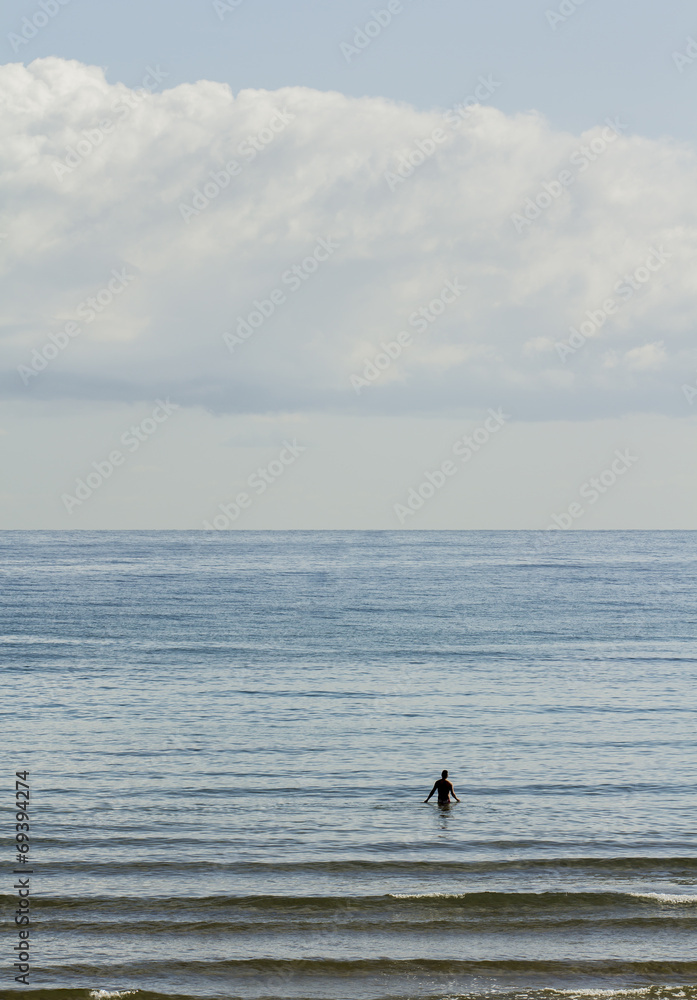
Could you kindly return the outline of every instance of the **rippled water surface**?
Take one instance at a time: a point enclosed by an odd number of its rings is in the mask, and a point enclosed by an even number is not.
[[[697,533],[378,532],[82,533],[7,532],[0,535],[3,602],[0,648],[5,691],[3,834],[15,835],[10,786],[15,770],[30,770],[32,829],[31,985],[14,984],[7,959],[0,997],[73,1000],[130,994],[135,997],[354,1000],[499,995],[517,999],[598,995],[697,998],[697,835],[695,691],[697,656]],[[422,801],[445,766],[462,801],[446,809]],[[5,877],[4,920],[11,925],[15,897]],[[13,925],[6,936],[6,957],[16,939]]]

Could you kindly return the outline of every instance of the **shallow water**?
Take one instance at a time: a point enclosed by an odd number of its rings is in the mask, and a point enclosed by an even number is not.
[[[697,533],[374,532],[102,533],[5,532],[0,537],[4,601],[0,649],[7,686],[4,752],[7,789],[15,769],[31,771],[32,965],[29,988],[6,979],[3,995],[72,1000],[134,990],[139,998],[447,998],[498,993],[517,998],[612,993],[697,999],[697,801],[694,794]],[[448,767],[462,802],[444,810],[422,802],[442,767]],[[11,921],[12,883],[5,879],[5,919]],[[6,791],[5,826],[13,833],[12,798]]]

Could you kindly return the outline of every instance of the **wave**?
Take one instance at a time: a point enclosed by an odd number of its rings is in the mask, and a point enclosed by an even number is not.
[[[278,941],[281,936],[302,935],[314,940],[349,940],[349,936],[370,935],[373,940],[380,938],[386,948],[391,940],[404,934],[435,935],[463,932],[500,935],[504,944],[505,936],[533,930],[538,934],[578,931],[587,934],[591,932],[664,931],[669,927],[671,931],[695,931],[695,917],[665,916],[581,916],[569,917],[554,915],[532,918],[526,914],[511,917],[467,918],[466,914],[459,918],[444,916],[416,921],[391,918],[387,927],[383,918],[342,920],[293,919],[293,921],[257,921],[235,922],[228,920],[206,921],[183,921],[129,920],[126,931],[123,924],[97,921],[72,922],[64,921],[52,922],[49,928],[41,927],[43,938],[64,936],[70,941],[77,934],[86,936],[95,944],[100,941],[109,946],[126,935],[129,939],[136,935],[183,941],[191,935],[199,939],[224,936],[225,940],[271,937]]]
[[[305,958],[204,960],[196,959],[139,960],[134,959],[127,963],[96,965],[84,962],[42,968],[42,973],[76,977],[155,978],[171,976],[204,978],[228,975],[242,978],[258,976],[287,979],[331,977],[350,980],[374,976],[410,977],[497,976],[516,975],[559,980],[572,977],[605,978],[620,978],[633,977],[635,986],[645,982],[688,981],[697,986],[697,960],[576,959],[568,961],[557,959],[515,959],[467,960],[419,958],[402,960],[387,958],[362,959]]]
[[[697,906],[697,895],[689,894],[674,894],[654,892],[626,892],[608,891],[586,892],[476,892],[458,893],[397,893],[387,894],[392,898],[403,900],[420,899],[430,899],[459,901],[465,906],[473,906],[484,909],[496,909],[513,905],[517,908],[550,910],[559,908],[570,909],[580,906],[584,908],[603,907],[611,905],[630,905],[631,899],[692,907]]]
[[[627,874],[651,877],[692,876],[697,874],[697,856],[628,856],[624,857],[575,857],[519,858],[512,860],[477,860],[409,861],[377,859],[359,859],[274,862],[240,861],[229,862],[207,861],[130,860],[106,862],[63,859],[59,862],[44,862],[42,867],[47,872],[59,864],[61,871],[110,872],[122,874],[145,872],[181,874],[203,872],[267,876],[276,874],[287,875],[300,874],[342,876],[374,875],[379,876],[450,877],[462,875],[513,874],[541,874],[573,872],[578,874],[619,875]],[[36,842],[36,847],[59,846],[66,841]],[[523,842],[506,845],[521,848]]]
[[[30,1000],[119,1000],[131,997],[141,1000],[202,1000],[201,994],[181,993],[164,993],[138,989],[114,990],[92,989],[88,987],[74,988],[32,987],[31,985],[20,990],[8,989],[3,992],[3,1000],[20,1000],[30,998]]]
[[[392,992],[386,994],[376,991],[370,996],[383,996],[385,1000],[412,1000],[416,996],[421,1000],[492,1000],[492,996],[499,1000],[556,1000],[567,997],[577,1000],[638,1000],[647,997],[651,1000],[697,1000],[697,985],[681,983],[676,985],[624,986],[617,988],[594,988],[586,986],[570,989],[552,988],[509,990],[487,988],[481,992],[458,991],[454,992],[449,988],[433,993],[426,987],[419,991],[414,984],[408,995]],[[3,995],[3,1000],[65,1000],[119,1000],[128,996],[141,1000],[209,1000],[213,997],[220,998],[220,990],[192,993],[178,991],[174,993],[136,989],[119,991],[84,988],[34,988],[30,986],[21,990],[7,989]],[[234,995],[227,989],[224,996],[230,1000],[235,1000]]]
[[[661,903],[681,905],[693,905],[697,900],[697,895],[676,894],[657,892],[646,892],[642,893],[636,892],[629,892],[628,895],[643,899],[651,900],[655,900]]]
[[[446,911],[474,910],[479,912],[556,913],[581,909],[596,911],[612,909],[636,910],[644,908],[671,907],[697,912],[697,894],[678,894],[647,891],[585,891],[575,892],[553,891],[473,891],[447,893],[437,892],[391,893],[379,895],[216,895],[197,897],[174,896],[147,899],[141,896],[88,896],[34,897],[31,908],[36,911],[61,910],[67,912],[92,911],[102,909],[112,914],[151,910],[174,915],[194,911],[202,913],[214,910],[243,911],[247,913],[285,912],[289,915],[338,911],[362,913],[430,908]],[[8,904],[14,899],[11,895],[0,895],[0,902]]]

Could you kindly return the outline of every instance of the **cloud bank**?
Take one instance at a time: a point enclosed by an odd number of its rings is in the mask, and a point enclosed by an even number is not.
[[[519,419],[597,418],[635,412],[686,413],[682,384],[696,380],[697,157],[690,146],[632,136],[619,114],[580,136],[553,131],[538,113],[508,116],[486,104],[424,112],[383,99],[353,98],[301,88],[239,92],[206,80],[169,89],[159,67],[144,69],[142,89],[108,84],[101,69],[50,57],[0,68],[0,257],[5,289],[0,305],[3,350],[0,376],[5,394],[24,398],[132,401],[162,397],[223,414],[304,411],[389,414],[470,412],[502,405]],[[496,90],[494,79],[480,89],[484,100]]]

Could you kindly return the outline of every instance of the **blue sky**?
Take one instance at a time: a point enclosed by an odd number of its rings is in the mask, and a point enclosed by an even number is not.
[[[370,11],[387,5],[346,0],[244,0],[220,20],[210,0],[123,0],[117,4],[103,0],[72,0],[19,54],[23,61],[53,54],[105,67],[108,81],[137,86],[147,64],[158,63],[169,73],[168,86],[204,79],[227,82],[235,93],[244,88],[276,89],[286,86],[305,86],[357,96],[378,95],[408,102],[420,108],[447,107],[462,98],[480,73],[496,73],[504,83],[494,103],[507,113],[538,109],[558,128],[582,132],[609,115],[625,114],[633,131],[654,137],[668,134],[692,142],[697,122],[697,71],[677,73],[671,53],[685,49],[686,37],[697,34],[697,10],[689,0],[586,0],[563,22],[551,27],[545,12],[558,10],[561,1],[541,0],[406,0],[388,29],[348,65],[339,47],[372,17]],[[0,14],[0,37],[4,39],[4,62],[15,57],[7,36],[38,9],[38,0],[7,0]]]

